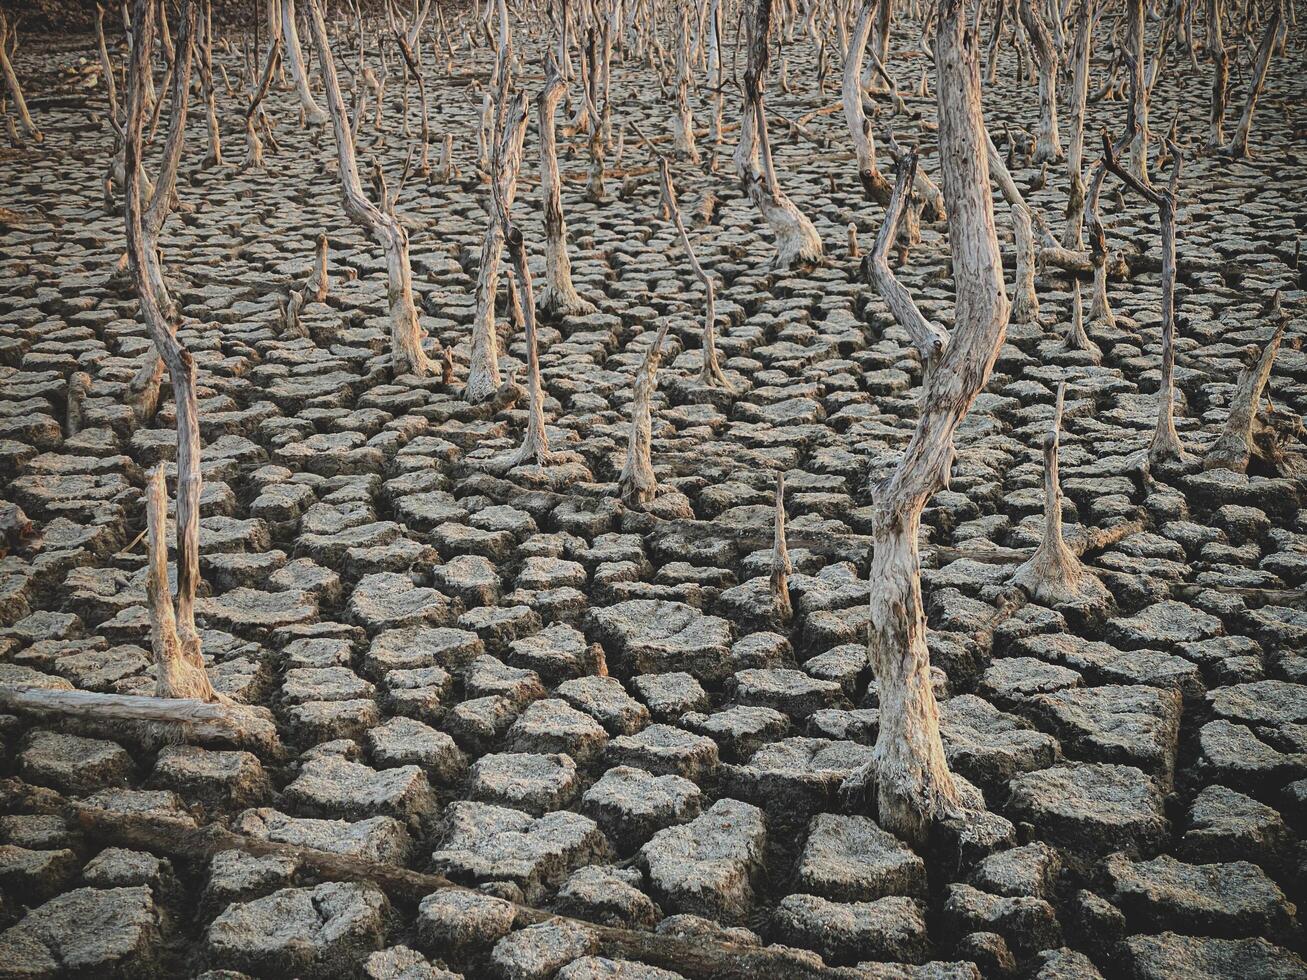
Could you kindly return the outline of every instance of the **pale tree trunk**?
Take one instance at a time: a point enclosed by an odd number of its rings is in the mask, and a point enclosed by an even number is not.
[[[266,96],[281,56],[281,38],[274,39],[268,54],[267,61],[263,74],[256,82],[256,86],[244,114],[244,121],[246,137],[246,155],[237,173],[264,169],[264,145],[258,134],[257,129],[262,112],[262,103]]]
[[[843,111],[853,140],[859,178],[867,197],[885,206],[889,199],[890,187],[877,167],[875,146],[870,124],[865,115],[863,104],[862,64],[872,25],[872,12],[878,0],[863,0],[856,25],[850,37],[845,57],[842,84]]]
[[[596,307],[577,293],[572,281],[570,259],[567,249],[567,230],[561,202],[561,186],[556,147],[556,108],[566,88],[556,64],[550,59],[543,88],[537,96],[536,107],[541,149],[541,191],[545,236],[546,282],[539,299],[540,311],[559,316],[595,313]]]
[[[1057,53],[1051,36],[1042,19],[1030,0],[1020,0],[1020,15],[1033,48],[1033,55],[1038,67],[1040,112],[1034,159],[1035,164],[1056,161],[1063,156],[1058,126],[1056,79],[1059,66]]]
[[[763,95],[763,85],[769,59],[769,36],[772,0],[756,0],[752,14],[747,20],[749,31],[748,65],[744,77],[744,106],[740,144],[735,153],[735,166],[743,188],[774,233],[777,251],[771,265],[775,270],[786,270],[797,264],[818,262],[823,254],[822,243],[814,227],[779,187],[771,157]]]
[[[1210,151],[1217,151],[1225,145],[1224,122],[1228,93],[1229,55],[1223,40],[1221,0],[1207,0],[1207,47],[1213,63],[1212,93],[1207,146]]]
[[[784,472],[780,471],[777,475],[775,495],[775,512],[772,556],[769,586],[777,616],[783,622],[788,622],[794,615],[788,585],[789,576],[793,574],[793,566],[789,555],[786,537],[785,485]]]
[[[723,141],[724,75],[724,62],[722,56],[722,38],[723,20],[720,0],[711,0],[709,11],[709,40],[707,63],[709,82],[713,89],[712,100],[713,110],[710,137],[715,147]]]
[[[503,250],[503,224],[495,210],[493,202],[502,198],[505,209],[510,207],[515,197],[526,125],[526,118],[522,100],[518,99],[510,109],[501,133],[496,133],[490,164],[492,206],[483,245],[476,289],[476,304],[468,378],[462,397],[473,404],[493,398],[501,385],[495,308],[500,264]],[[500,99],[507,102],[508,85],[506,81],[500,86]],[[510,280],[510,309],[514,305]]]
[[[392,212],[380,209],[369,200],[361,186],[354,150],[354,140],[342,97],[324,20],[318,0],[310,0],[310,24],[322,71],[325,92],[336,139],[338,172],[341,179],[345,210],[348,216],[383,247],[387,265],[393,373],[397,376],[408,374],[424,377],[437,373],[437,368],[422,347],[427,338],[419,322],[413,297],[407,233]],[[286,23],[293,23],[292,11],[286,10]]]
[[[1083,308],[1079,278],[1073,278],[1072,282],[1073,298],[1072,319],[1065,336],[1064,349],[1071,351],[1082,351],[1088,353],[1093,364],[1101,363],[1102,351],[1088,336],[1085,330]]]
[[[666,159],[660,156],[659,160],[662,186],[662,200],[676,228],[682,245],[686,252],[695,275],[704,286],[706,295],[705,325],[703,339],[703,359],[700,375],[700,382],[711,387],[719,387],[733,393],[733,387],[720,366],[716,344],[715,319],[716,314],[714,281],[712,277],[703,269],[696,256],[685,228]]]
[[[1277,7],[1273,12],[1267,26],[1257,55],[1246,103],[1234,133],[1223,152],[1228,156],[1237,160],[1249,156],[1248,144],[1255,107],[1264,85],[1270,59],[1272,55],[1281,23],[1281,10]]]
[[[1260,427],[1258,420],[1258,409],[1288,322],[1288,317],[1282,317],[1269,339],[1263,346],[1254,364],[1242,373],[1231,401],[1229,415],[1220,435],[1204,457],[1203,466],[1204,470],[1225,469],[1244,474],[1256,449],[1254,434]]]
[[[178,39],[179,50],[172,65],[172,88],[169,128],[163,151],[160,169],[141,220],[146,240],[141,252],[139,273],[147,283],[150,294],[162,313],[163,322],[171,326],[178,318],[179,312],[172,301],[164,277],[157,246],[158,237],[171,211],[176,194],[176,180],[184,146],[193,49],[192,39],[196,23],[196,10],[193,3],[187,0],[182,9]],[[146,420],[153,417],[157,407],[165,359],[156,343],[156,353],[146,355],[146,360],[129,386],[129,401],[138,420]],[[124,150],[125,179],[130,177],[127,154],[125,145]],[[143,166],[138,164],[136,178],[144,183]],[[151,72],[150,60],[146,60],[143,72]],[[142,130],[144,113],[144,94],[142,94]],[[133,25],[137,6],[133,3]],[[160,8],[157,15],[162,19],[164,10]],[[137,57],[133,43],[132,58]]]
[[[324,234],[320,234],[317,239],[315,264],[305,290],[308,298],[317,303],[325,302],[330,290],[330,276],[328,268],[328,237]]]
[[[1157,207],[1161,234],[1162,259],[1161,280],[1161,378],[1159,390],[1157,424],[1146,454],[1148,465],[1170,462],[1183,462],[1187,456],[1174,426],[1174,333],[1176,324],[1174,297],[1176,278],[1176,215],[1178,183],[1183,156],[1177,146],[1169,148],[1173,158],[1171,177],[1166,191],[1158,191],[1140,182],[1134,174],[1121,167],[1109,138],[1104,133],[1103,142],[1106,166],[1130,187]]]
[[[527,357],[528,424],[523,443],[519,448],[492,461],[491,467],[505,472],[519,466],[528,465],[543,467],[563,460],[563,455],[550,450],[543,407],[544,397],[540,375],[535,305],[532,282],[524,241],[520,230],[513,224],[507,202],[496,184],[491,184],[494,189],[493,207],[500,220],[504,241],[522,292],[522,314]],[[509,114],[510,120],[525,119],[525,95],[519,93]]]
[[[1034,281],[1035,254],[1032,215],[992,140],[986,132],[987,158],[991,177],[999,186],[1001,192],[1010,209],[1014,231],[1014,240],[1016,252],[1013,297],[1011,307],[1011,323],[1028,323],[1037,321],[1039,306]]]
[[[294,0],[281,0],[281,23],[284,43],[286,67],[290,70],[304,115],[305,122],[310,125],[324,125],[328,120],[328,115],[316,102],[312,94],[297,28]],[[315,0],[310,0],[310,6],[314,5]],[[312,27],[314,32],[316,37],[316,27]],[[310,20],[312,26],[313,16]]]
[[[144,75],[149,72],[154,30],[153,0],[133,0],[133,38],[125,129],[125,201],[127,252],[147,331],[153,344],[167,365],[175,402],[177,434],[176,568],[177,592],[175,609],[169,591],[166,535],[167,517],[163,464],[155,470],[147,486],[145,501],[149,542],[147,584],[156,672],[156,691],[159,697],[184,697],[207,701],[226,700],[213,689],[204,666],[193,611],[199,576],[199,506],[201,489],[200,446],[194,360],[175,335],[175,326],[158,303],[147,271],[148,257],[157,252],[157,230],[142,207],[141,182],[145,90]],[[180,59],[188,59],[194,10],[189,1],[183,13]],[[173,114],[184,114],[184,102],[174,101]]]
[[[651,459],[651,407],[653,393],[656,388],[656,374],[662,358],[662,346],[669,326],[664,322],[648,349],[635,378],[631,408],[632,412],[626,457],[618,482],[619,497],[624,504],[634,509],[644,510],[654,501],[657,489],[657,482]]]
[[[1070,182],[1061,245],[1067,249],[1078,252],[1083,247],[1082,236],[1086,191],[1083,172],[1083,160],[1086,104],[1095,14],[1095,0],[1079,0],[1076,11],[1076,28],[1071,57],[1072,75],[1070,98],[1070,134],[1067,151],[1067,160]]]
[[[984,803],[962,790],[948,769],[939,732],[939,714],[930,682],[925,618],[922,606],[918,538],[922,511],[933,493],[947,485],[955,454],[952,437],[987,380],[1004,339],[1008,308],[993,218],[980,99],[980,79],[975,36],[965,36],[961,0],[940,0],[935,50],[943,190],[949,217],[949,233],[956,294],[955,329],[944,352],[925,368],[922,417],[897,469],[876,495],[870,572],[870,660],[880,688],[880,727],[872,761],[845,780],[849,790],[864,790],[874,784],[881,826],[912,841],[923,843],[932,821]]]
[[[1063,498],[1058,474],[1059,452],[1059,435],[1063,414],[1066,382],[1060,382],[1058,389],[1053,420],[1043,445],[1045,502],[1043,535],[1034,555],[1017,569],[1010,581],[1026,592],[1037,602],[1047,605],[1100,606],[1110,600],[1110,594],[1100,580],[1084,566],[1077,555],[1066,543],[1063,536]]]
[[[202,22],[203,33],[199,52],[200,56],[199,65],[209,144],[209,150],[202,165],[207,168],[223,166],[221,135],[218,119],[213,73],[212,48],[212,0],[205,0]]]
[[[1106,234],[1101,220],[1100,201],[1101,191],[1105,178],[1107,166],[1105,157],[1097,163],[1090,183],[1086,212],[1090,257],[1093,275],[1093,283],[1089,318],[1091,322],[1114,327],[1116,322],[1107,291],[1108,253]]]
[[[38,144],[44,140],[44,135],[34,123],[29,111],[18,79],[10,60],[9,52],[11,37],[10,33],[11,29],[2,11],[0,11],[0,71],[3,75],[6,87],[12,100],[20,122],[26,135]]]
[[[695,143],[694,124],[689,101],[690,74],[689,29],[687,12],[682,7],[681,14],[681,27],[677,50],[676,109],[672,122],[673,144],[674,151],[693,164],[699,163],[699,154]]]
[[[1149,139],[1148,112],[1148,89],[1145,79],[1145,0],[1126,0],[1127,6],[1129,37],[1128,67],[1130,72],[1130,130],[1133,134],[1129,148],[1130,170],[1141,185],[1149,186],[1147,151]]]

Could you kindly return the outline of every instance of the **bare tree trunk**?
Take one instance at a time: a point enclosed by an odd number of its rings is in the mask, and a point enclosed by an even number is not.
[[[676,228],[681,241],[696,276],[704,286],[706,295],[705,325],[703,339],[703,359],[700,375],[700,382],[711,387],[720,387],[731,393],[734,389],[720,366],[716,347],[715,320],[716,313],[714,280],[701,266],[693,249],[682,219],[671,177],[669,165],[664,157],[659,157],[662,186],[662,199]]]
[[[148,483],[145,497],[149,543],[147,594],[150,608],[157,694],[162,697],[187,697],[205,701],[226,700],[212,688],[204,666],[194,616],[194,603],[199,577],[199,505],[201,489],[200,446],[194,360],[175,335],[175,328],[158,303],[147,270],[150,255],[157,262],[157,227],[141,203],[141,179],[145,90],[144,75],[149,72],[154,30],[154,12],[151,0],[133,0],[133,40],[125,128],[125,199],[127,253],[147,332],[167,365],[176,408],[177,440],[176,564],[177,594],[175,610],[168,586],[166,533],[167,515],[163,466],[157,467]],[[189,0],[183,11],[180,59],[188,60],[195,11]],[[174,89],[173,116],[185,116],[185,102]],[[188,66],[175,77],[189,75]],[[178,131],[185,132],[183,119]]]
[[[819,262],[823,253],[821,240],[812,224],[780,189],[772,162],[767,130],[763,93],[763,84],[769,59],[768,35],[770,30],[771,0],[756,0],[752,15],[747,20],[749,31],[748,65],[744,78],[744,106],[740,143],[735,153],[735,166],[743,189],[759,210],[775,235],[777,251],[771,265],[778,270],[789,269],[797,263]]]
[[[1073,301],[1072,318],[1065,337],[1064,349],[1071,351],[1082,351],[1089,354],[1093,363],[1097,364],[1101,363],[1101,351],[1098,347],[1088,336],[1085,330],[1083,309],[1080,284],[1079,279],[1072,278]]]
[[[310,125],[324,125],[328,120],[328,116],[313,98],[297,29],[294,0],[281,0],[281,21],[286,66],[290,69],[306,122]],[[314,4],[315,0],[310,0],[310,5]],[[332,71],[334,76],[334,65]]]
[[[595,312],[596,307],[577,293],[572,281],[570,259],[567,250],[567,234],[561,199],[561,187],[556,148],[556,110],[566,86],[554,61],[550,59],[543,88],[537,96],[536,105],[541,148],[541,193],[545,235],[546,281],[539,298],[540,310],[557,316],[584,315]]]
[[[1217,151],[1225,145],[1224,122],[1228,92],[1229,56],[1223,40],[1221,0],[1207,0],[1207,48],[1213,63],[1212,96],[1207,147],[1211,151]]]
[[[880,691],[880,728],[872,761],[845,780],[849,790],[866,789],[874,782],[880,825],[915,842],[923,841],[933,820],[982,803],[964,795],[948,769],[940,737],[938,709],[931,689],[921,594],[918,536],[922,509],[936,490],[947,485],[955,453],[952,436],[986,382],[1004,338],[1008,309],[989,190],[976,38],[965,35],[961,0],[940,0],[935,53],[943,189],[948,213],[956,299],[954,332],[947,347],[925,370],[922,417],[897,469],[876,495],[870,572],[870,657]]]
[[[1283,316],[1269,339],[1264,345],[1255,363],[1243,372],[1231,401],[1229,416],[1217,440],[1205,455],[1203,462],[1204,470],[1221,468],[1244,474],[1256,449],[1254,435],[1258,425],[1258,408],[1289,319]]]
[[[10,60],[9,50],[11,37],[10,33],[11,29],[2,11],[0,11],[0,71],[3,75],[6,87],[13,101],[15,110],[27,136],[37,143],[44,141],[44,135],[34,123],[29,111],[19,82]],[[16,37],[14,43],[16,47]]]
[[[844,114],[852,136],[860,181],[868,198],[884,205],[888,203],[890,191],[888,183],[877,167],[875,146],[870,124],[865,115],[863,103],[862,64],[871,29],[871,17],[878,0],[863,0],[856,25],[849,40],[845,58],[842,85],[842,95]]]
[[[788,550],[786,536],[785,485],[784,471],[778,471],[775,495],[775,513],[771,571],[769,585],[778,618],[785,623],[792,618],[793,610],[788,585],[789,576],[793,574],[793,568]]]
[[[202,166],[207,168],[223,166],[221,135],[217,113],[213,73],[212,46],[212,0],[205,0],[202,24],[203,28],[199,65],[209,143],[209,149]]]
[[[324,234],[319,234],[316,245],[316,257],[313,270],[305,290],[308,297],[313,301],[319,303],[325,302],[330,290],[330,277],[328,267],[328,237]]]
[[[1049,32],[1042,19],[1030,0],[1020,0],[1020,17],[1032,44],[1035,59],[1038,65],[1040,113],[1034,162],[1039,163],[1055,161],[1063,156],[1058,127],[1056,79],[1059,66],[1058,55]]]
[[[699,163],[699,154],[695,143],[694,124],[689,101],[690,74],[689,33],[688,15],[685,8],[681,8],[681,24],[677,50],[676,107],[672,126],[674,151],[693,164]]]
[[[1013,298],[1011,306],[1011,323],[1028,323],[1037,321],[1039,305],[1034,282],[1035,250],[1031,212],[1010,174],[991,138],[986,134],[987,157],[991,177],[999,186],[1001,192],[1010,209],[1013,224],[1016,253]]]
[[[1085,114],[1095,14],[1095,0],[1079,0],[1076,11],[1076,29],[1071,58],[1072,66],[1072,79],[1070,97],[1071,109],[1070,114],[1071,128],[1067,152],[1067,160],[1070,182],[1061,244],[1066,249],[1078,251],[1083,247],[1082,236],[1086,191],[1083,172],[1083,161]]]
[[[1172,171],[1168,188],[1160,192],[1140,182],[1135,175],[1121,167],[1109,138],[1104,133],[1103,142],[1106,166],[1128,185],[1158,208],[1162,247],[1161,296],[1162,359],[1157,424],[1146,455],[1149,464],[1183,460],[1187,457],[1174,425],[1174,342],[1175,320],[1174,296],[1176,277],[1176,220],[1177,192],[1182,156],[1178,147],[1170,147],[1173,158]]]
[[[384,248],[387,264],[393,371],[396,376],[407,374],[426,377],[438,371],[423,349],[423,341],[427,338],[419,322],[413,297],[407,233],[394,214],[380,209],[367,198],[359,178],[354,149],[354,139],[346,113],[324,20],[318,0],[310,0],[310,23],[321,66],[326,97],[336,137],[338,165],[346,214]],[[286,9],[293,0],[283,0],[287,23],[293,24],[293,11]]]
[[[1249,154],[1248,143],[1255,107],[1264,85],[1271,55],[1272,55],[1281,23],[1281,10],[1277,7],[1273,12],[1267,26],[1258,52],[1245,106],[1230,142],[1223,152],[1234,159],[1246,158]]]
[[[1100,605],[1110,600],[1110,594],[1099,579],[1084,566],[1063,538],[1063,500],[1058,473],[1059,451],[1059,432],[1062,420],[1065,394],[1065,382],[1060,382],[1058,389],[1053,421],[1043,446],[1045,503],[1044,508],[1044,533],[1035,554],[1017,569],[1010,581],[1024,590],[1036,601],[1046,605]]]
[[[651,411],[652,395],[656,388],[656,374],[662,358],[662,346],[669,326],[665,322],[654,338],[636,375],[631,406],[632,413],[626,458],[618,480],[618,493],[622,502],[633,509],[644,510],[654,501],[657,489],[657,482],[651,459]]]
[[[262,114],[262,103],[266,96],[281,56],[281,39],[278,37],[273,40],[262,77],[257,80],[255,88],[244,114],[244,122],[246,134],[246,155],[238,171],[240,173],[256,170],[262,170],[264,166],[263,143],[257,133],[257,124]]]
[[[1128,65],[1130,72],[1130,130],[1133,134],[1129,149],[1131,172],[1142,185],[1149,186],[1147,149],[1149,140],[1148,111],[1148,87],[1145,81],[1145,52],[1146,48],[1145,29],[1145,0],[1126,0],[1129,30],[1129,45]]]
[[[1091,179],[1086,214],[1093,278],[1090,312],[1090,321],[1114,327],[1116,322],[1110,303],[1107,290],[1108,255],[1106,234],[1101,221],[1100,202],[1101,189],[1106,175],[1106,159],[1099,159]]]

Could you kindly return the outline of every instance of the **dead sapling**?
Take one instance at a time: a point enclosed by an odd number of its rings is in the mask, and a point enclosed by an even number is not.
[[[716,321],[715,286],[712,276],[703,269],[694,251],[682,218],[671,176],[669,164],[665,157],[659,155],[662,201],[674,225],[695,274],[705,288],[705,322],[702,343],[702,361],[699,381],[706,386],[722,388],[728,393],[733,393],[735,389],[720,365],[716,343]]]
[[[1300,420],[1261,409],[1261,401],[1289,319],[1282,314],[1269,339],[1262,344],[1254,362],[1242,372],[1231,400],[1229,415],[1218,437],[1203,459],[1204,470],[1223,469],[1244,474],[1254,458],[1267,469],[1282,473],[1294,471],[1283,448],[1289,435],[1301,438],[1302,425]]]
[[[1080,607],[1103,605],[1111,599],[1110,594],[1101,581],[1083,565],[1078,555],[1065,541],[1063,535],[1063,498],[1058,473],[1060,438],[1065,396],[1065,382],[1060,382],[1058,389],[1052,424],[1043,442],[1044,472],[1044,525],[1043,534],[1034,555],[1019,567],[1010,582],[1026,591],[1035,601],[1049,606],[1070,605]]]
[[[1102,139],[1106,166],[1128,186],[1153,204],[1158,210],[1161,239],[1161,374],[1156,428],[1143,460],[1145,467],[1168,462],[1184,463],[1186,453],[1174,426],[1174,361],[1176,258],[1176,216],[1178,184],[1183,157],[1179,147],[1170,147],[1173,160],[1167,189],[1159,191],[1141,182],[1135,174],[1122,168],[1109,138],[1105,132]]]
[[[669,325],[665,322],[650,345],[638,370],[634,382],[628,443],[624,464],[618,479],[618,494],[623,504],[633,509],[645,511],[654,500],[657,490],[657,481],[651,458],[652,420],[652,397],[656,387],[656,374],[661,361],[663,344]]]
[[[567,229],[561,201],[561,182],[557,156],[556,109],[567,87],[554,60],[551,56],[546,67],[544,86],[536,97],[537,124],[540,136],[541,168],[541,196],[545,236],[545,284],[540,293],[539,306],[541,312],[553,316],[581,316],[596,312],[596,306],[578,294],[572,281],[570,259],[567,249]]]
[[[775,493],[775,508],[774,529],[769,586],[774,608],[778,619],[782,622],[787,622],[793,618],[793,610],[789,590],[789,578],[793,573],[793,566],[789,555],[786,537],[785,482],[783,472],[778,472]]]
[[[804,216],[779,186],[772,158],[763,93],[763,84],[770,58],[768,41],[771,25],[772,0],[755,0],[751,13],[745,14],[748,31],[748,62],[744,77],[744,105],[740,141],[734,154],[734,165],[743,190],[760,212],[775,237],[776,253],[770,266],[776,270],[788,270],[796,265],[819,262],[823,254],[822,242],[810,220]]]
[[[10,25],[3,11],[0,11],[0,70],[15,111],[27,137],[37,143],[43,142],[44,136],[31,117],[21,86],[11,60],[17,48],[17,27]]]
[[[428,338],[419,321],[413,295],[407,233],[393,211],[393,206],[380,208],[368,199],[360,181],[355,153],[354,138],[346,112],[319,0],[310,0],[310,23],[321,67],[326,99],[336,141],[338,175],[341,182],[346,214],[383,248],[387,265],[392,369],[395,376],[412,375],[421,378],[437,375],[447,381],[451,363],[446,360],[442,369],[426,352],[423,345]],[[440,343],[431,338],[439,353]]]
[[[1276,6],[1268,23],[1258,50],[1245,106],[1230,141],[1220,152],[1233,159],[1242,159],[1249,156],[1249,140],[1255,108],[1264,86],[1270,60],[1274,50],[1282,19],[1281,7]]]
[[[1096,365],[1101,363],[1102,351],[1087,335],[1084,324],[1084,316],[1080,283],[1078,279],[1072,278],[1072,316],[1064,339],[1063,348],[1068,351],[1079,351],[1087,353],[1091,362]]]
[[[258,133],[260,125],[270,130],[263,104],[281,57],[281,37],[276,37],[269,50],[264,70],[257,78],[243,117],[246,141],[246,155],[236,173],[241,174],[264,169],[264,144]]]
[[[1032,213],[988,133],[986,133],[987,154],[991,178],[997,183],[1004,199],[1008,203],[1014,231],[1015,261],[1013,296],[1011,307],[1011,322],[1020,324],[1038,322],[1039,304],[1035,286],[1035,249]]]

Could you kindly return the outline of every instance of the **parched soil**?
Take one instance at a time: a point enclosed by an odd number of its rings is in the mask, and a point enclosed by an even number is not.
[[[1190,458],[1145,474],[1137,462],[1153,430],[1160,376],[1159,233],[1155,209],[1109,176],[1102,202],[1109,243],[1133,271],[1109,283],[1117,324],[1087,323],[1102,362],[1065,348],[1073,281],[1054,267],[1038,272],[1038,322],[1011,325],[989,384],[960,429],[951,483],[924,512],[922,580],[943,738],[952,770],[983,791],[988,811],[940,826],[917,851],[876,825],[874,804],[839,788],[870,757],[880,713],[865,648],[868,540],[876,485],[896,464],[919,412],[920,360],[847,249],[850,222],[868,249],[884,212],[862,194],[838,102],[839,57],[827,56],[823,92],[814,44],[798,35],[775,55],[767,102],[780,185],[816,225],[828,254],[821,266],[775,273],[769,232],[733,177],[734,128],[713,148],[708,89],[692,94],[703,164],[672,164],[696,256],[716,278],[719,349],[733,392],[699,383],[704,294],[671,224],[659,216],[657,172],[632,123],[668,149],[673,100],[634,54],[614,58],[607,201],[587,200],[587,137],[559,137],[575,285],[598,312],[540,323],[540,360],[551,446],[575,456],[567,469],[490,474],[486,463],[522,442],[527,406],[461,401],[489,188],[477,175],[476,130],[493,53],[483,46],[425,64],[435,146],[450,132],[460,175],[449,183],[410,177],[400,196],[423,327],[454,352],[454,382],[392,377],[382,251],[344,217],[330,128],[301,129],[294,90],[275,84],[268,100],[279,142],[264,172],[241,174],[243,96],[218,88],[227,167],[204,170],[204,110],[193,100],[179,202],[160,239],[164,265],[198,371],[203,468],[200,623],[214,686],[273,713],[284,754],[158,738],[130,728],[0,714],[0,977],[610,977],[706,976],[692,952],[713,942],[786,945],[865,977],[1305,977],[1299,906],[1307,895],[1307,528],[1300,442],[1280,469],[1202,470],[1241,372],[1284,314],[1290,319],[1262,407],[1283,417],[1307,411],[1302,240],[1307,221],[1303,28],[1294,25],[1258,106],[1248,160],[1205,154],[1211,67],[1172,43],[1151,100],[1152,129],[1180,143],[1176,425]],[[32,521],[0,560],[0,684],[145,695],[155,690],[144,589],[144,475],[176,454],[172,398],[143,426],[125,405],[127,385],[151,351],[130,281],[115,271],[125,245],[121,197],[106,203],[103,181],[114,148],[92,36],[24,32],[15,62],[45,142],[0,154],[0,496]],[[1060,467],[1068,535],[1131,526],[1084,560],[1111,592],[1111,604],[1058,609],[1014,601],[1009,578],[1043,533],[1043,446],[1059,383],[1067,384]],[[106,812],[173,821],[435,874],[474,888],[415,897],[366,879],[333,880],[292,855],[139,850],[68,817],[75,801]],[[983,99],[987,123],[1029,203],[1061,234],[1066,166],[1027,163],[1039,103],[1009,46]],[[938,180],[933,66],[904,14],[889,61],[907,112],[880,98],[881,117]],[[652,455],[661,490],[648,514],[618,504],[635,371],[664,323],[668,346],[654,401]],[[928,319],[953,328],[947,227],[934,222],[896,271]],[[365,177],[374,157],[396,188],[409,147],[394,56],[380,131],[369,99],[358,140]],[[685,962],[616,965],[580,920],[684,938]],[[302,310],[307,339],[283,337],[277,307],[308,278],[319,234],[329,238],[330,295]],[[781,617],[769,593],[774,484],[785,474],[793,616]],[[532,121],[515,211],[542,282],[538,138]],[[542,22],[516,24],[527,95],[541,87]],[[1123,132],[1125,101],[1090,102],[1086,159],[1098,159],[1100,129]],[[502,368],[521,377],[527,357],[501,280]],[[1256,42],[1232,44],[1230,129],[1242,108]],[[82,431],[66,433],[69,376],[91,375]],[[1102,87],[1114,10],[1099,30],[1090,97]],[[214,54],[237,86],[244,60],[232,33]],[[996,196],[996,222],[1011,277],[1011,216]],[[513,902],[566,917],[530,926]]]

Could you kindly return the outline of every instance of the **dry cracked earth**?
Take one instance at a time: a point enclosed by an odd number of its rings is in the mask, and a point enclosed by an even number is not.
[[[870,484],[894,465],[917,419],[920,362],[846,250],[849,221],[871,242],[883,211],[863,198],[839,113],[836,74],[822,93],[811,43],[786,44],[787,93],[771,80],[773,130],[780,181],[820,230],[828,255],[821,267],[775,274],[766,229],[729,174],[730,133],[716,174],[682,161],[673,166],[698,258],[717,276],[720,347],[734,394],[698,383],[703,294],[669,223],[658,218],[656,174],[627,122],[666,134],[670,104],[634,57],[613,63],[614,127],[625,134],[600,205],[584,199],[585,138],[560,142],[575,283],[599,312],[541,323],[541,365],[552,444],[583,458],[589,478],[551,489],[526,473],[489,476],[479,464],[521,442],[526,413],[460,401],[488,187],[476,178],[474,137],[491,51],[460,52],[454,74],[426,60],[436,140],[451,132],[462,177],[448,184],[410,180],[401,200],[424,327],[456,352],[454,384],[390,376],[382,252],[344,218],[329,132],[298,127],[293,92],[275,85],[269,100],[282,146],[262,174],[203,168],[203,112],[194,107],[175,214],[161,236],[165,265],[198,366],[204,477],[199,620],[215,686],[274,713],[285,756],[151,740],[119,727],[0,715],[0,976],[674,978],[679,972],[601,957],[580,920],[741,945],[785,944],[874,977],[1302,977],[1307,787],[1307,523],[1303,482],[1282,475],[1201,470],[1249,351],[1269,334],[1274,291],[1291,319],[1267,392],[1278,411],[1307,412],[1301,243],[1307,182],[1301,27],[1271,71],[1245,162],[1203,155],[1210,70],[1172,49],[1152,99],[1153,126],[1189,147],[1180,181],[1178,427],[1192,460],[1144,478],[1132,460],[1152,432],[1160,368],[1158,231],[1154,209],[1109,177],[1103,208],[1111,247],[1143,256],[1135,276],[1109,284],[1119,323],[1088,326],[1102,365],[1061,347],[1071,308],[1070,279],[1053,269],[1038,275],[1039,322],[1010,327],[990,383],[962,426],[952,482],[925,510],[923,583],[943,738],[953,771],[984,790],[988,813],[942,827],[920,853],[885,831],[838,787],[872,752],[879,706],[865,651]],[[0,154],[0,203],[29,217],[0,229],[0,490],[34,525],[0,562],[0,684],[149,695],[154,686],[143,585],[143,475],[176,451],[171,397],[150,424],[135,426],[124,391],[149,348],[131,285],[113,273],[125,241],[119,204],[106,208],[100,182],[112,150],[91,35],[25,33],[15,61],[46,142]],[[163,854],[111,845],[65,816],[72,800],[435,873],[476,888],[400,900],[368,881],[331,881],[287,856]],[[1028,603],[991,627],[1017,561],[1039,540],[1043,501],[1041,448],[1059,382],[1068,384],[1061,469],[1068,523],[1092,529],[1139,521],[1138,530],[1085,558],[1113,595],[1111,608],[1056,609]],[[666,522],[616,503],[634,374],[657,327],[668,323],[670,346],[654,401],[653,458]],[[907,113],[882,112],[937,177],[931,68],[904,19],[891,57]],[[898,274],[929,318],[952,325],[945,226],[929,224]],[[1034,128],[1038,103],[1007,47],[984,104],[992,132]],[[786,474],[794,618],[778,620],[767,589],[774,483]],[[303,312],[307,340],[280,336],[277,303],[307,278],[319,233],[329,236],[331,295]],[[1032,204],[1059,229],[1067,184],[1061,163],[1042,175],[1017,152],[1013,173]],[[381,132],[365,123],[359,145],[397,174],[408,148],[393,80]],[[516,212],[542,271],[537,145],[533,122]],[[68,376],[91,374],[84,429],[64,435]],[[1091,163],[1100,126],[1121,131],[1126,103],[1108,98],[1089,104]],[[227,157],[243,155],[237,100],[218,85]],[[519,25],[527,91],[539,88],[539,40]],[[1232,112],[1241,108],[1252,51],[1241,47],[1233,73]],[[509,901],[568,916],[525,929]],[[503,366],[523,370],[522,334],[509,332]],[[996,224],[1010,264],[1012,225],[1000,201]],[[214,55],[237,79],[242,59],[220,44]],[[699,125],[710,117],[704,91],[691,98]]]

